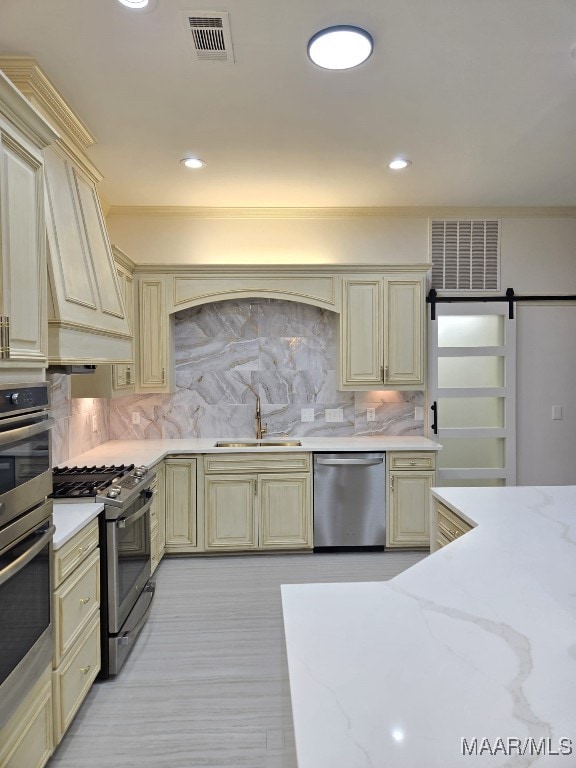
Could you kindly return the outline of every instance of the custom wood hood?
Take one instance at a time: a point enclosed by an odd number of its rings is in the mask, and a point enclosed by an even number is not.
[[[132,361],[132,338],[96,186],[102,177],[85,155],[84,150],[94,143],[94,138],[64,101],[33,59],[26,57],[0,57],[0,68],[58,133],[58,140],[44,150],[45,172],[45,200],[48,254],[48,364],[68,365],[73,364],[127,363]]]

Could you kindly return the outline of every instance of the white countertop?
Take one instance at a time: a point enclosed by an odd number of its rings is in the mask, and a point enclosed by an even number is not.
[[[151,466],[168,455],[193,453],[253,452],[255,447],[243,448],[215,448],[217,438],[191,439],[117,440],[107,442],[85,453],[71,458],[62,464],[73,465],[123,463]],[[399,437],[337,437],[295,438],[301,440],[301,446],[256,448],[260,452],[288,452],[387,451],[437,451],[441,449],[441,445],[427,438],[415,436]],[[246,439],[253,440],[253,436]]]
[[[56,530],[53,542],[54,551],[60,548],[104,509],[104,504],[87,501],[78,503],[55,503],[53,506],[53,518]]]
[[[434,495],[478,525],[473,530],[389,582],[373,583],[285,585],[282,594],[292,702],[299,768],[457,768],[461,766],[573,768],[576,763],[576,487],[437,488]],[[527,739],[535,739],[541,755],[521,756]]]

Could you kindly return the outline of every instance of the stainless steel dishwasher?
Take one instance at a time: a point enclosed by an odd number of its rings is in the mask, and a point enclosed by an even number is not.
[[[357,452],[353,453],[314,453],[314,551],[332,551],[383,550],[385,543],[386,489],[385,452]]]

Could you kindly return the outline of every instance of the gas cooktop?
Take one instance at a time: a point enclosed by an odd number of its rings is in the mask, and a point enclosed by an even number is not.
[[[70,467],[57,467],[53,469],[53,490],[51,497],[57,501],[85,499],[102,495],[104,490],[134,470],[135,464],[122,465]]]

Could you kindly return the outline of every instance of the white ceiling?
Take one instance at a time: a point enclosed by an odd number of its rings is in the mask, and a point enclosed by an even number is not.
[[[31,55],[98,140],[88,154],[105,177],[99,191],[111,205],[230,206],[390,206],[437,205],[492,206],[576,206],[576,59],[570,55],[576,43],[576,2],[572,0],[248,0],[154,0],[150,12],[133,12],[113,0],[0,0],[0,55]],[[375,39],[375,51],[367,63],[351,71],[331,72],[316,68],[305,55],[308,38],[322,27],[340,23],[364,26]],[[197,62],[181,12],[228,11],[236,63]],[[206,160],[206,169],[186,171],[178,161],[190,152]],[[405,172],[390,172],[386,162],[402,153],[414,162]]]

